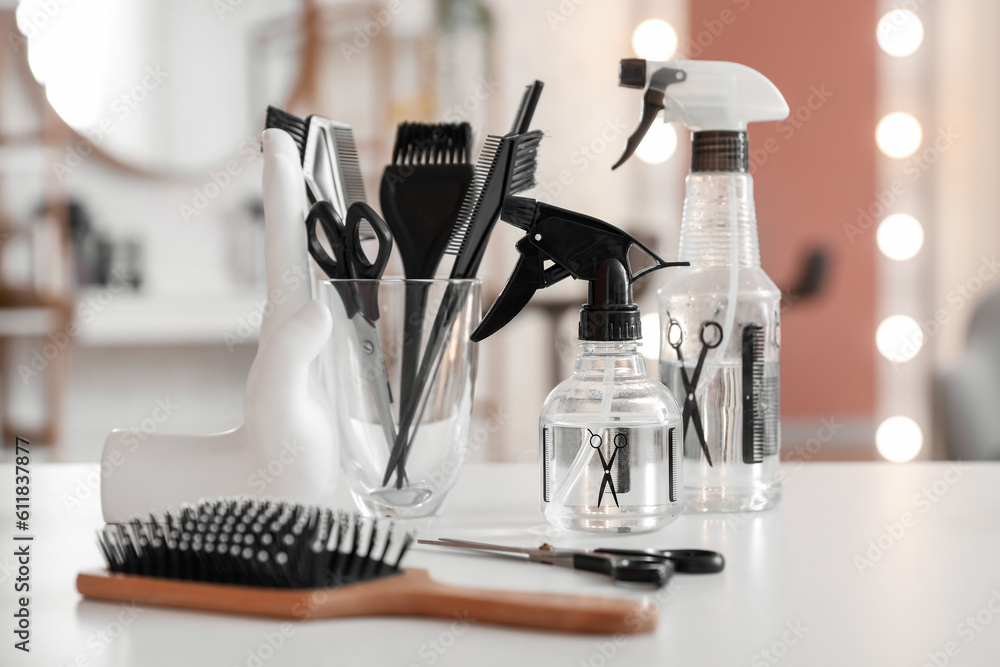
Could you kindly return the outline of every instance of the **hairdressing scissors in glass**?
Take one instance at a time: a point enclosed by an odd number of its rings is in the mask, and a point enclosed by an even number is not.
[[[379,316],[377,301],[378,285],[374,281],[382,276],[391,252],[393,239],[388,225],[364,202],[354,202],[349,206],[345,221],[330,202],[320,199],[312,206],[306,219],[307,238],[310,255],[331,279],[335,279],[334,286],[341,295],[347,316],[352,320],[360,345],[359,349],[366,355],[362,362],[371,372],[375,396],[376,411],[389,447],[396,441],[396,430],[391,409],[392,401],[381,341],[375,323]],[[361,225],[364,220],[373,228],[378,247],[376,258],[370,261],[361,245]],[[317,231],[319,224],[333,255],[323,246]],[[335,282],[342,279],[349,282]]]
[[[696,396],[696,392],[705,360],[709,350],[716,348],[722,343],[723,333],[721,325],[714,321],[707,321],[702,323],[699,336],[702,346],[697,363],[691,376],[688,376],[684,359],[681,350],[683,343],[683,334],[678,320],[670,319],[667,335],[669,344],[675,349],[680,366],[681,376],[685,391],[685,395],[683,411],[683,428],[685,439],[688,432],[689,421],[693,421],[696,434],[703,452],[710,466],[712,462],[703,429],[700,412]],[[706,331],[711,328],[715,330],[717,334],[712,341],[706,340]]]

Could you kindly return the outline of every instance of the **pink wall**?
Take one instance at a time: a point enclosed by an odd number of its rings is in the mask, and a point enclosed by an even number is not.
[[[775,82],[787,99],[793,115],[782,123],[750,126],[762,259],[765,270],[782,288],[794,280],[801,256],[818,243],[832,252],[832,267],[826,291],[816,300],[801,302],[785,310],[782,317],[782,418],[795,420],[824,416],[873,417],[876,397],[875,348],[875,233],[873,227],[850,242],[843,226],[857,223],[859,207],[867,208],[876,195],[876,145],[875,0],[842,0],[838,2],[807,2],[792,0],[692,0],[690,23],[691,43],[683,57],[738,61],[759,70]]]

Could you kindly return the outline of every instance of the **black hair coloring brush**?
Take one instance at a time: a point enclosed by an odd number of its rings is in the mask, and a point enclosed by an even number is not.
[[[391,525],[328,509],[260,499],[235,498],[201,502],[172,513],[106,526],[98,535],[98,543],[111,572],[84,572],[77,577],[77,590],[87,598],[298,620],[370,616],[420,616],[452,619],[460,613],[485,622],[534,629],[611,634],[649,632],[657,626],[657,607],[630,600],[466,589],[438,584],[424,570],[402,569],[398,565],[412,541],[412,534],[396,532]]]
[[[386,167],[381,181],[380,200],[383,216],[390,227],[400,252],[406,277],[413,279],[433,278],[475,174],[471,159],[472,130],[468,123],[445,124],[403,123],[398,126],[392,164]]]
[[[398,126],[392,164],[386,167],[381,181],[380,200],[383,216],[392,233],[402,261],[405,278],[412,280],[433,279],[448,243],[474,176],[474,168],[470,163],[472,132],[469,123],[447,124],[402,123]],[[400,392],[401,412],[405,412],[412,398],[423,334],[423,323],[427,297],[426,285],[415,283],[406,288],[404,309],[405,343],[402,350]]]

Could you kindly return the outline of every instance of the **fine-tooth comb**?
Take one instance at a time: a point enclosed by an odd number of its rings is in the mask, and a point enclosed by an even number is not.
[[[266,114],[265,127],[284,130],[293,138],[300,153],[310,204],[322,200],[329,201],[345,220],[348,207],[355,202],[367,203],[366,195],[353,131],[351,125],[313,114],[305,120],[270,105]],[[364,238],[373,238],[371,231],[367,229]]]
[[[484,254],[488,240],[507,196],[521,193],[535,186],[538,149],[542,136],[541,131],[535,130],[525,134],[488,137],[476,167],[476,175],[473,186],[463,205],[461,214],[444,253],[456,256],[451,278],[470,278],[475,276]]]
[[[174,512],[107,526],[98,533],[98,543],[111,572],[83,572],[77,578],[77,590],[87,598],[197,610],[299,620],[373,616],[424,616],[452,620],[458,615],[489,623],[533,629],[607,634],[649,632],[657,625],[658,607],[629,599],[478,590],[449,586],[434,581],[425,570],[398,567],[413,538],[380,521],[332,510],[271,500],[238,498],[203,501]]]
[[[742,334],[742,407],[743,419],[742,442],[742,459],[745,464],[761,463],[765,457],[777,453],[777,433],[773,432],[773,425],[777,420],[777,402],[778,398],[777,377],[766,377],[764,357],[765,331],[763,327],[756,325],[745,325]]]

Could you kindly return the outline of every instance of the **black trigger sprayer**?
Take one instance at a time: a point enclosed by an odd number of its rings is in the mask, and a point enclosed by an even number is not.
[[[588,301],[581,312],[580,340],[637,340],[640,336],[637,306],[631,301],[633,281],[653,271],[674,266],[689,266],[688,262],[667,262],[626,232],[599,219],[523,197],[507,197],[500,219],[527,232],[515,245],[520,257],[503,290],[470,338],[478,343],[507,325],[525,307],[537,290],[548,287],[568,277],[589,282]],[[633,268],[629,255],[642,258],[650,263]],[[615,260],[621,267],[621,271],[604,265]],[[545,268],[545,261],[552,261],[552,266]]]
[[[540,435],[542,478],[541,509],[547,520],[558,527],[576,530],[625,533],[653,530],[673,521],[681,513],[680,410],[667,388],[647,374],[644,360],[638,348],[641,337],[640,312],[632,297],[632,283],[654,270],[674,266],[687,266],[688,262],[667,262],[625,231],[598,219],[527,198],[509,197],[505,202],[500,219],[527,232],[515,245],[520,257],[503,290],[472,335],[472,341],[482,341],[510,322],[528,303],[535,292],[569,277],[588,282],[588,302],[581,308],[579,334],[582,350],[577,359],[573,375],[550,392],[540,413]]]

